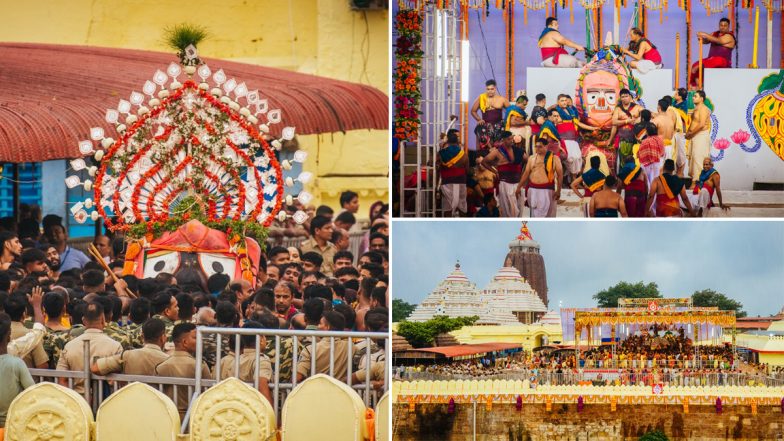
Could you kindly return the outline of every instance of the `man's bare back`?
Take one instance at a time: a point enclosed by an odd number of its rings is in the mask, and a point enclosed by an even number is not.
[[[654,118],[653,116],[652,122],[657,126],[658,133],[664,140],[668,140],[672,139],[675,131],[675,124],[670,114],[666,113],[658,113]]]
[[[543,48],[548,48],[561,47],[564,45],[560,42],[563,38],[559,32],[550,31],[545,35],[540,42],[539,46]]]

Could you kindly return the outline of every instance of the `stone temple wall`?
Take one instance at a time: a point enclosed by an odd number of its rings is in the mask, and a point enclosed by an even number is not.
[[[510,265],[518,269],[520,273],[528,282],[535,291],[545,305],[548,306],[548,297],[546,273],[544,259],[541,254],[527,253],[513,250],[508,253],[505,259],[506,262],[510,262]]]
[[[780,406],[759,406],[754,416],[750,406],[725,406],[721,414],[717,414],[714,406],[689,406],[688,413],[684,414],[682,405],[618,405],[616,411],[612,412],[610,405],[590,404],[578,413],[576,404],[552,404],[552,411],[547,411],[544,404],[524,404],[521,411],[517,411],[514,404],[495,404],[489,411],[484,403],[476,403],[476,441],[573,441],[636,440],[648,431],[658,429],[664,431],[670,440],[771,440],[784,439],[784,415]],[[410,412],[408,404],[395,404],[393,410],[393,439],[401,441],[473,441],[473,404],[456,404],[454,413],[448,414],[448,404],[417,404],[415,412]]]

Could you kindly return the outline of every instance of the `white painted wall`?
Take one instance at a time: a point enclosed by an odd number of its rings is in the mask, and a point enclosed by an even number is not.
[[[575,95],[576,82],[579,75],[579,69],[573,68],[527,68],[526,91],[530,101],[528,112],[535,106],[535,94],[544,93],[547,97],[548,105],[555,104],[557,95],[562,94]],[[642,98],[647,107],[655,110],[657,101],[665,95],[671,95],[673,91],[672,80],[672,71],[668,69],[653,70],[645,75],[636,75],[640,82],[643,89]]]
[[[753,128],[746,124],[746,110],[750,102],[757,94],[757,88],[762,78],[779,70],[765,69],[705,69],[705,90],[715,107],[715,114],[719,123],[718,138],[730,139],[730,135],[741,128],[751,134]],[[726,150],[724,158],[716,163],[716,169],[721,173],[722,187],[734,190],[751,190],[755,182],[784,182],[784,162],[764,143],[755,153],[747,153],[731,142],[731,147]],[[754,141],[753,135],[746,145],[751,146]],[[714,149],[713,154],[717,153]]]

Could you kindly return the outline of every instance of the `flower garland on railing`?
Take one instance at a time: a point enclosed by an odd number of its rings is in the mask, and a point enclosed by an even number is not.
[[[394,101],[395,105],[394,114],[394,136],[400,140],[413,141],[417,140],[420,123],[419,103],[421,96],[419,85],[420,78],[419,74],[423,52],[421,46],[422,17],[418,10],[407,9],[399,11],[396,17],[396,27],[398,35],[396,43],[396,63],[394,76]]]

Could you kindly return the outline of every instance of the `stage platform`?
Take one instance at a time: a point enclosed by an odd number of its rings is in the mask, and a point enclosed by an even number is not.
[[[784,217],[784,192],[776,191],[748,191],[724,190],[722,194],[725,202],[732,208],[728,211],[724,211],[716,207],[707,212],[706,217],[715,218],[758,217]],[[568,188],[562,192],[561,198],[562,202],[558,207],[557,217],[583,217],[579,207],[579,198]],[[716,197],[714,197],[714,203],[718,204]]]

